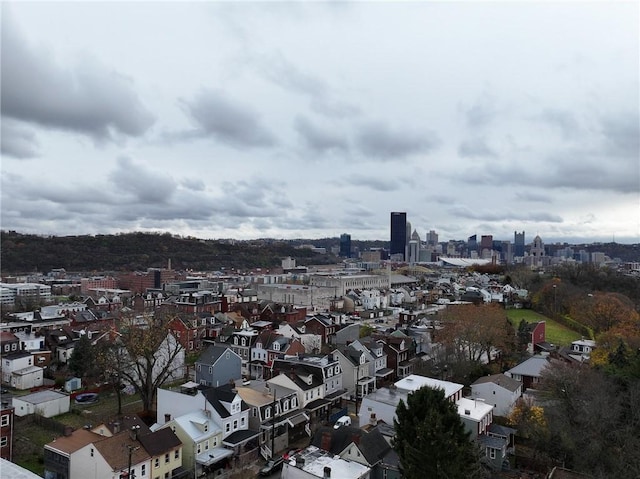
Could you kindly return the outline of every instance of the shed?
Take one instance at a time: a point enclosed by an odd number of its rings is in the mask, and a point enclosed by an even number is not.
[[[16,416],[23,416],[36,413],[46,418],[69,412],[70,408],[70,396],[53,390],[43,390],[25,396],[13,398],[13,404]]]

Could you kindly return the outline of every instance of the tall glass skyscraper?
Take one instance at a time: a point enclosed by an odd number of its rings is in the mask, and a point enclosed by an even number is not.
[[[407,227],[406,212],[391,212],[390,229],[390,255],[397,254],[402,254],[404,259],[406,244],[407,246]]]
[[[343,257],[350,258],[351,256],[351,236],[345,233],[340,236],[340,256]]]
[[[525,232],[519,233],[516,231],[514,234],[514,256],[519,257],[524,257],[525,249]]]

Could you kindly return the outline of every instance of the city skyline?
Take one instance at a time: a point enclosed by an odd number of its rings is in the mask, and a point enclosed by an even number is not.
[[[164,232],[206,239],[321,238],[350,234],[353,240],[389,240],[389,212],[402,211],[422,239],[433,229],[441,242],[491,234],[494,239],[514,241],[514,231],[526,231],[527,245],[537,234],[547,243],[640,242],[639,67],[638,3],[630,2],[496,2],[306,2],[292,3],[228,2],[3,2],[2,7],[2,157],[1,228],[22,233],[49,235],[112,234],[135,231]]]

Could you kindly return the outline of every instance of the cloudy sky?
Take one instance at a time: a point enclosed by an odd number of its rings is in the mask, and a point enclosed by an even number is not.
[[[25,233],[64,235],[154,231],[208,238],[317,238],[350,233],[353,239],[389,239],[389,212],[404,211],[422,238],[433,228],[443,240],[486,234],[513,241],[513,232],[525,230],[528,242],[538,233],[544,240],[640,242],[639,77],[639,7],[637,2],[467,2],[422,2],[206,2],[2,3],[1,74],[2,102],[1,227]]]

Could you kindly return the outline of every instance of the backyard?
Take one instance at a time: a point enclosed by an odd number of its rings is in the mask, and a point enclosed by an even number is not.
[[[88,426],[96,426],[101,423],[116,415],[118,409],[116,395],[112,393],[100,393],[100,400],[94,403],[81,405],[72,402],[70,412],[51,419],[29,416],[21,418],[15,417],[13,462],[39,475],[44,476],[43,450],[44,445],[63,435],[64,426],[69,426],[76,429]],[[141,402],[138,395],[122,395],[122,414],[130,414],[138,412],[141,406]]]
[[[569,346],[573,340],[581,339],[580,333],[576,332],[557,322],[547,317],[532,310],[526,309],[509,309],[506,314],[516,329],[522,319],[529,323],[533,323],[541,321],[545,321],[546,341],[557,346]]]

